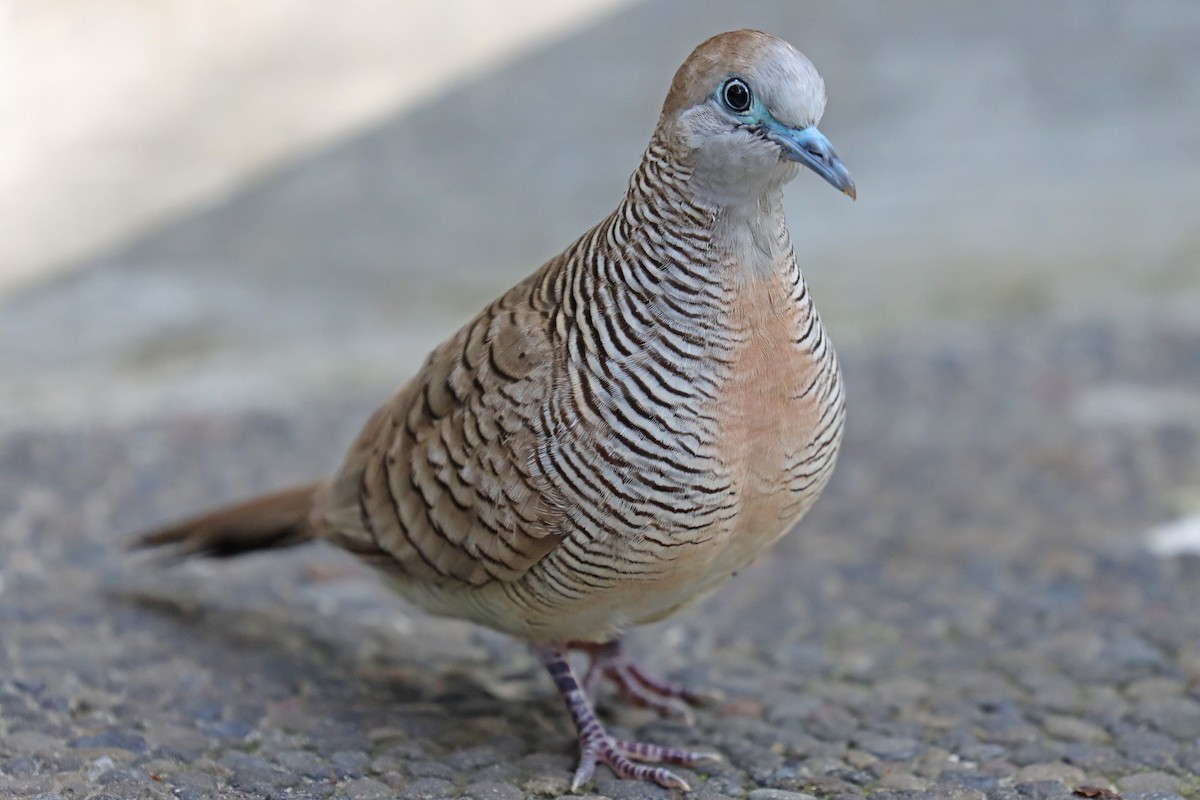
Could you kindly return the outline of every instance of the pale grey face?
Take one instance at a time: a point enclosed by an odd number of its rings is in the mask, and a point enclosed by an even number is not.
[[[758,42],[753,50],[725,68],[718,61],[703,79],[709,84],[703,99],[678,113],[677,130],[697,165],[713,183],[731,192],[739,186],[753,193],[762,186],[789,181],[797,172],[796,164],[809,168],[835,187],[854,198],[854,181],[826,138],[816,127],[825,107],[824,82],[810,61],[785,41],[770,36]]]

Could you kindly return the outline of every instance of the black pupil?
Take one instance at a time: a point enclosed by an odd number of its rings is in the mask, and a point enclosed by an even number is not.
[[[750,94],[748,89],[745,84],[738,80],[731,81],[726,85],[724,95],[727,106],[731,109],[739,112],[747,110],[750,105]]]

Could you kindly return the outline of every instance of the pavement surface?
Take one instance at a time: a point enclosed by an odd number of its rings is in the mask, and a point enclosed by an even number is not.
[[[846,365],[850,411],[847,445],[831,486],[799,531],[697,609],[633,635],[633,646],[658,672],[726,692],[690,727],[602,698],[612,730],[670,744],[717,748],[727,760],[689,778],[697,797],[1027,800],[1082,795],[1160,800],[1200,796],[1200,559],[1186,545],[1165,559],[1147,549],[1147,530],[1200,511],[1200,4],[1192,0],[881,4],[867,0],[611,0],[436,3],[180,0],[167,9],[133,0],[90,6],[67,0],[0,1],[0,798],[553,798],[565,792],[575,757],[569,721],[549,683],[522,645],[464,623],[428,618],[400,604],[363,565],[322,545],[221,564],[163,565],[122,552],[128,534],[212,505],[329,473],[369,412],[460,322],[612,209],[645,143],[673,70],[695,44],[718,31],[752,25],[787,37],[814,59],[830,87],[824,128],[856,176],[860,200],[852,205],[810,176],[789,187],[787,209],[799,258]],[[588,791],[617,800],[670,794],[599,771]]]
[[[1038,799],[1107,790],[1143,800],[1196,796],[1200,778],[1200,557],[1156,558],[1145,549],[1144,531],[1196,503],[1200,477],[1200,326],[1179,321],[1062,323],[1026,320],[1017,325],[960,328],[844,353],[851,403],[849,438],[835,480],[801,529],[700,607],[634,635],[637,652],[670,677],[724,690],[727,700],[699,711],[696,727],[659,719],[607,697],[602,707],[614,731],[668,744],[716,747],[727,760],[701,772],[682,771],[699,797],[771,800],[818,797]],[[355,561],[322,545],[228,562],[163,567],[121,551],[124,534],[208,505],[328,471],[375,398],[349,398],[284,414],[206,414],[132,426],[7,434],[0,442],[0,512],[6,523],[0,576],[0,796],[52,798],[468,798],[492,800],[564,794],[575,756],[568,720],[552,688],[520,644],[465,624],[426,617],[407,609]],[[610,798],[664,798],[665,789],[614,779],[602,768],[589,791]]]

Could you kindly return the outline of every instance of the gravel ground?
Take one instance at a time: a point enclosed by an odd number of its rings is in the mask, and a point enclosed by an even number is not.
[[[680,769],[700,797],[800,798],[1055,798],[1087,785],[1145,800],[1195,796],[1200,781],[1200,557],[1155,558],[1144,547],[1144,531],[1200,503],[1200,328],[1160,321],[1150,326],[1079,321],[956,330],[844,355],[852,405],[848,442],[836,478],[800,532],[697,609],[635,634],[635,648],[666,675],[723,689],[728,700],[700,711],[694,728],[607,701],[604,709],[613,730],[667,744],[716,746],[727,760],[699,774]],[[190,564],[168,569],[120,551],[123,535],[217,502],[329,471],[373,400],[349,397],[289,415],[196,416],[129,428],[8,432],[0,445],[0,796],[55,798],[466,798],[490,800],[564,794],[575,757],[569,722],[548,682],[522,646],[493,633],[411,612],[355,561],[323,546],[225,564]],[[671,793],[645,784],[614,780],[603,767],[589,790],[609,798],[653,798]]]

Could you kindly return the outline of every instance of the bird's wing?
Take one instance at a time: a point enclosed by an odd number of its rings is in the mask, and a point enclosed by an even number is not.
[[[558,372],[549,316],[538,303],[533,277],[512,289],[430,354],[420,372],[369,420],[333,483],[324,514],[327,538],[404,579],[471,586],[515,580],[558,544],[565,517],[561,498],[537,470],[537,452],[548,436],[543,412]]]

